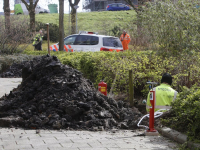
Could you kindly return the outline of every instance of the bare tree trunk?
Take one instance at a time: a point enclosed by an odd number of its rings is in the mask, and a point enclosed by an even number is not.
[[[4,8],[3,6],[4,10],[5,22],[5,26],[6,32],[9,32],[10,30],[10,9],[9,0],[4,0]]]
[[[30,20],[30,28],[33,33],[35,32],[35,11],[31,11],[29,12]]]
[[[36,0],[34,4],[33,1],[34,0],[29,0],[30,4],[28,6],[28,4],[25,0],[21,0],[25,5],[28,11],[29,11],[30,21],[30,29],[34,34],[35,30],[35,8],[37,4],[39,1],[40,0]]]
[[[64,28],[63,24],[64,10],[64,0],[59,0],[59,51],[63,51],[64,49]]]
[[[69,0],[69,2],[71,9],[71,33],[74,34],[76,33],[76,16],[77,10],[73,7],[76,6],[77,6],[80,1],[81,0],[74,0],[74,3],[72,3],[72,0]]]
[[[71,15],[71,26],[72,24],[71,28],[71,32],[72,34],[76,34],[76,9],[74,8],[72,8]]]

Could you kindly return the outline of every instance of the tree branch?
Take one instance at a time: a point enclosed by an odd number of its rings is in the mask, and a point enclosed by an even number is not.
[[[29,6],[25,0],[21,0],[25,5],[27,9],[28,10],[29,10]]]
[[[77,5],[79,5],[77,4],[81,1],[79,0],[75,0],[74,4]]]
[[[40,0],[36,0],[35,4],[34,5],[34,10],[36,8],[37,4],[39,1]]]
[[[125,0],[125,2],[126,2],[132,7],[133,7],[136,12],[137,14],[138,12],[138,11],[134,4],[133,4],[131,0]]]
[[[72,1],[70,0],[69,1],[70,6],[72,3]]]
[[[71,7],[73,7],[72,0],[69,0],[69,3]]]

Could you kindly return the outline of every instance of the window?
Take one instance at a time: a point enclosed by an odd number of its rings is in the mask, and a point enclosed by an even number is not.
[[[110,6],[114,7],[117,7],[117,4],[113,4]]]
[[[90,44],[93,45],[97,45],[99,42],[99,38],[95,36],[92,36],[91,39]]]
[[[78,35],[73,35],[75,36],[71,36],[64,39],[64,45],[74,45],[75,40],[77,36]]]
[[[112,47],[122,47],[121,40],[120,42],[119,38],[111,37],[104,37],[103,40],[103,46]]]
[[[95,36],[84,35],[80,35],[78,36],[77,37],[75,43],[75,45],[97,45],[99,42],[99,38]]]
[[[126,6],[122,4],[119,4],[118,6],[123,8],[124,7]]]

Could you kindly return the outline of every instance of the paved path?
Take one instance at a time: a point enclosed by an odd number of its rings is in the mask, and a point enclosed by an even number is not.
[[[13,90],[15,88],[20,84],[21,84],[22,80],[22,78],[0,78],[0,96],[1,98],[4,94],[5,96],[5,93],[9,94],[9,92]]]
[[[133,131],[129,130],[105,131],[92,132],[88,131],[83,131],[53,130],[28,130],[12,128],[0,128],[0,150],[28,150],[32,149],[39,150],[168,150],[177,149],[178,144],[174,142],[170,141],[170,139],[165,138],[161,136],[139,136],[145,131],[141,130]],[[9,79],[5,78],[0,78],[0,97],[9,92],[19,84],[20,84],[21,80],[20,78]]]
[[[41,150],[171,150],[177,148],[177,144],[172,142],[168,139],[161,136],[151,137],[153,136],[136,136],[144,131],[138,131],[130,132],[132,131],[121,130],[113,132],[103,131],[98,132],[82,131],[73,131],[63,130],[59,131],[53,130],[39,130],[38,134],[36,130],[27,130],[11,128],[4,128],[0,130],[0,150],[28,150],[32,149]]]

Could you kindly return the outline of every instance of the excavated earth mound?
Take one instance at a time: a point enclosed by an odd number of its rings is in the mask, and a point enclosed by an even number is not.
[[[41,129],[78,129],[91,130],[120,128],[121,129],[136,129],[138,121],[142,115],[136,108],[132,108],[126,103],[122,101],[117,101],[102,94],[96,90],[90,80],[86,79],[82,76],[82,73],[66,65],[61,64],[59,60],[55,56],[51,57],[49,55],[35,58],[31,61],[22,62],[22,83],[7,95],[0,98],[0,126],[13,126],[26,128]]]
[[[21,78],[22,74],[22,68],[23,68],[25,63],[27,62],[25,61],[23,61],[23,62],[19,64],[15,63],[14,63],[4,72],[0,74],[0,77],[3,78]]]

